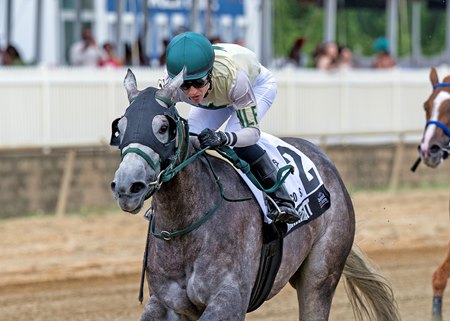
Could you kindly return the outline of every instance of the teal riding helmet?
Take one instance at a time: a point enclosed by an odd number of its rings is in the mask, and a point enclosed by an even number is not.
[[[200,79],[206,76],[213,66],[215,56],[213,48],[209,40],[201,34],[193,32],[185,32],[174,37],[169,44],[167,48],[166,61],[167,70],[170,77],[173,78],[186,66],[187,70],[184,80]]]

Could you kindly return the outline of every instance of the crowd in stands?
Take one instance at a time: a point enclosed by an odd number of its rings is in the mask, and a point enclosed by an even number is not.
[[[317,45],[312,54],[312,62],[309,62],[302,51],[305,42],[304,38],[300,37],[295,40],[287,59],[287,64],[296,67],[313,67],[319,70],[326,71],[332,71],[355,68],[368,67],[376,69],[389,68],[395,67],[397,64],[395,60],[390,53],[387,39],[383,37],[376,39],[374,43],[373,48],[375,55],[369,66],[364,66],[354,59],[353,51],[349,46],[341,45],[333,41],[324,42]]]
[[[353,53],[351,48],[332,41],[321,43],[317,45],[311,55],[311,60],[303,51],[306,40],[302,37],[298,37],[294,42],[288,54],[285,64],[296,67],[313,67],[319,70],[326,71],[335,71],[345,69],[364,67],[369,67],[377,69],[384,68],[391,68],[397,65],[395,59],[391,56],[387,39],[383,37],[376,39],[373,44],[374,56],[370,66],[361,66],[354,58]],[[68,57],[68,64],[72,66],[91,66],[113,68],[130,65],[150,65],[149,61],[141,47],[139,41],[133,49],[129,44],[125,44],[123,58],[117,55],[115,45],[111,42],[106,42],[99,46],[94,37],[90,28],[84,28],[82,32],[80,40],[72,44],[69,50]],[[27,64],[22,59],[18,49],[9,43],[3,50],[0,47],[0,65],[11,66],[22,66]],[[159,66],[165,66],[165,54],[169,39],[162,40],[162,51],[158,61]],[[214,44],[222,41],[217,37],[213,37],[209,40]],[[244,45],[242,40],[237,40],[236,43]]]
[[[24,61],[23,61],[19,52],[16,48],[16,47],[10,44],[9,45],[8,44],[4,50],[3,51],[0,47],[0,65],[11,66],[20,66],[25,65]]]

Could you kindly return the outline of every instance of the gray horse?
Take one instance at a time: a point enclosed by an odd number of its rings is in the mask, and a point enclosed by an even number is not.
[[[183,76],[179,75],[162,89],[148,88],[139,92],[134,74],[129,69],[124,81],[130,103],[124,116],[114,122],[111,144],[120,147],[122,159],[111,186],[114,195],[122,210],[134,214],[140,211],[145,200],[152,196],[152,215],[148,246],[146,270],[150,296],[140,320],[204,320],[244,320],[258,274],[263,238],[262,232],[263,222],[260,207],[243,180],[232,166],[223,160],[205,155],[194,137],[189,137],[187,121],[180,117],[170,99],[183,80]],[[315,163],[331,196],[332,205],[323,215],[289,233],[283,240],[283,256],[266,301],[275,296],[288,282],[296,289],[299,306],[299,320],[328,320],[333,296],[342,273],[346,280],[347,292],[357,319],[392,321],[400,319],[391,288],[384,278],[374,272],[369,262],[353,245],[355,229],[354,211],[350,197],[335,167],[327,156],[314,145],[302,139],[288,138],[284,139],[303,152]]]

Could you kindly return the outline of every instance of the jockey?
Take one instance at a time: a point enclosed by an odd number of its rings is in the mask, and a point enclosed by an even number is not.
[[[182,101],[192,105],[188,118],[191,132],[199,134],[198,138],[202,148],[209,147],[214,148],[224,145],[232,147],[239,157],[249,163],[251,171],[263,187],[267,189],[273,186],[277,180],[277,169],[265,151],[257,143],[260,137],[259,123],[270,107],[276,96],[277,86],[272,73],[260,64],[255,54],[250,50],[236,44],[219,43],[214,45],[205,37],[199,33],[185,32],[174,37],[167,47],[166,60],[167,75],[161,81],[160,86],[168,81],[168,77],[173,78],[186,66],[186,72],[183,83],[173,98],[174,102]],[[290,223],[296,222],[300,217],[283,183],[277,191],[268,195],[278,204],[279,210],[271,206],[268,217],[275,221]],[[217,130],[228,120],[224,131]]]

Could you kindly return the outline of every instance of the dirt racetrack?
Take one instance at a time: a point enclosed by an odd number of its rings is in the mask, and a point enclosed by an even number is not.
[[[137,301],[142,256],[144,247],[147,224],[141,215],[133,216],[116,212],[85,216],[67,216],[63,218],[43,217],[4,220],[0,222],[0,321],[57,321],[61,320],[82,321],[106,320],[113,321],[138,320],[143,307]],[[442,189],[412,190],[395,193],[380,192],[368,193],[356,193],[352,195],[357,215],[357,232],[356,241],[391,283],[404,321],[431,320],[431,274],[442,259],[450,238],[449,227],[449,206],[450,188]],[[247,316],[246,321],[288,321],[299,320],[294,290],[287,286],[279,295],[264,304],[261,308]],[[333,302],[330,320],[342,321],[354,320],[345,292],[341,283]],[[443,299],[444,320],[450,320],[450,294]]]

